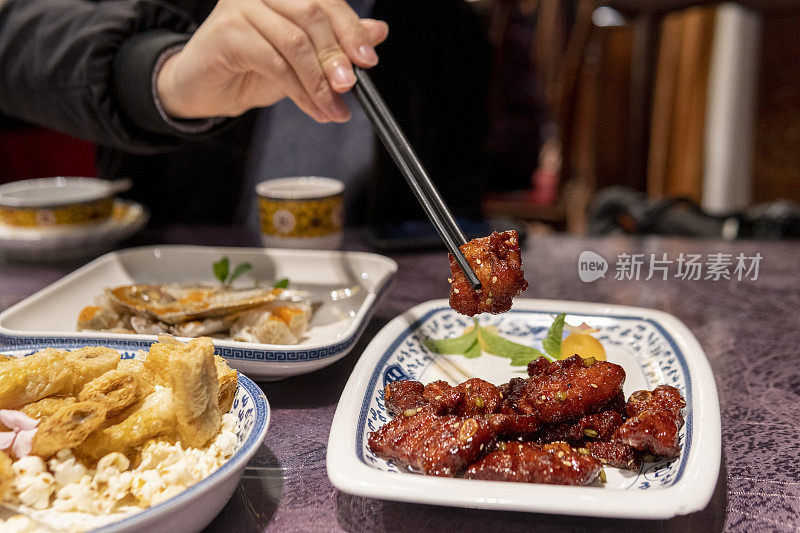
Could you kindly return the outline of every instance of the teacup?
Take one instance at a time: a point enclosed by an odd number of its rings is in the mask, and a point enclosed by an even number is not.
[[[273,179],[259,183],[256,187],[258,198],[262,244],[268,247],[328,249],[339,248],[342,240],[344,184],[340,181],[330,178],[309,176]]]

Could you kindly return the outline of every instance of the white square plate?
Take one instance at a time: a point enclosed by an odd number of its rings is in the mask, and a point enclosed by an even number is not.
[[[217,353],[227,359],[232,366],[253,378],[276,379],[311,372],[328,365],[346,355],[358,339],[397,268],[394,260],[375,254],[356,252],[184,246],[158,246],[134,248],[108,253],[49,286],[0,314],[0,344],[24,348],[29,345],[53,344],[65,341],[116,347],[115,343],[128,345],[134,342],[145,348],[155,341],[156,336],[76,331],[77,316],[82,308],[91,304],[105,289],[133,283],[216,282],[211,265],[225,255],[233,265],[244,262],[250,262],[253,268],[242,277],[241,283],[256,280],[267,282],[289,277],[291,288],[308,291],[317,304],[307,335],[297,345],[275,345],[219,340],[214,341]]]
[[[626,372],[625,395],[662,384],[676,386],[686,399],[685,424],[680,435],[682,454],[675,461],[644,464],[638,473],[606,467],[607,484],[579,487],[443,478],[400,471],[391,463],[375,456],[367,447],[367,435],[390,420],[381,397],[386,383],[400,379],[414,379],[427,383],[441,378],[454,384],[476,376],[499,385],[514,377],[527,377],[524,367],[511,367],[508,359],[486,354],[472,360],[459,355],[440,355],[429,352],[421,343],[424,337],[441,338],[459,334],[472,320],[453,312],[445,299],[420,304],[387,324],[364,351],[345,388],[333,421],[327,453],[327,470],[332,483],[343,492],[377,498],[448,506],[593,516],[662,519],[699,510],[707,506],[715,486],[720,465],[721,439],[719,407],[714,379],[705,354],[690,331],[673,316],[655,310],[588,303],[517,299],[511,312],[498,316],[480,315],[480,325],[495,325],[506,338],[541,349],[541,343],[556,313],[566,312],[568,322],[575,325],[585,322],[601,331],[595,334],[603,343],[609,361],[622,365]]]

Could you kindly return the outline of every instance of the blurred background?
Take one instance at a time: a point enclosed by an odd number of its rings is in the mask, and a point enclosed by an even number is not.
[[[440,53],[471,64],[478,73],[456,88],[438,83],[425,73],[440,70],[445,61],[422,67],[416,79],[397,67],[425,18],[437,15],[405,5],[402,16],[387,8],[373,14],[389,21],[393,37],[380,49],[381,63],[373,75],[453,209],[468,221],[509,220],[530,232],[568,232],[572,234],[643,233],[728,238],[797,238],[800,234],[800,74],[800,5],[790,0],[715,3],[684,0],[479,0],[455,3],[471,14],[438,22],[473,26],[457,34],[469,44]],[[7,118],[0,118],[0,182],[48,176],[94,176],[94,145]],[[389,186],[372,183],[369,207],[357,224],[377,227],[379,238],[392,238],[386,227],[422,218],[417,212],[382,210],[405,185],[399,177]],[[394,171],[388,155],[378,149],[374,174],[378,177]],[[429,109],[451,109],[436,115],[414,106],[415,91],[431,95]],[[392,78],[411,79],[405,93],[392,94]],[[423,126],[438,121],[438,129]]]

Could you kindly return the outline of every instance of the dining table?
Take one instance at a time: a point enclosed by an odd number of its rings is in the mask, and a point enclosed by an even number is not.
[[[389,321],[421,302],[449,296],[449,261],[443,249],[385,251],[399,266],[391,285],[377,305],[358,342],[344,358],[313,373],[260,384],[272,408],[271,422],[263,445],[249,463],[238,488],[221,513],[207,527],[207,532],[301,531],[543,531],[796,531],[800,529],[800,294],[800,244],[791,242],[698,240],[655,236],[612,236],[596,238],[552,234],[530,235],[523,242],[523,264],[529,286],[521,297],[591,302],[657,309],[674,315],[695,334],[712,368],[718,392],[722,431],[721,465],[713,497],[703,510],[665,520],[618,519],[580,516],[581,501],[575,500],[575,516],[445,507],[353,496],[335,489],[326,472],[326,452],[332,419],[348,377],[370,341]],[[89,260],[62,262],[19,262],[0,256],[0,312],[54,282]],[[259,234],[240,227],[174,227],[147,229],[120,246],[171,244],[260,247]],[[343,250],[372,251],[359,228],[345,231]],[[607,269],[586,275],[579,265],[586,255],[606,261]],[[687,276],[680,258],[701,257],[707,269]],[[759,260],[746,271],[733,269],[740,257]],[[710,266],[722,258],[728,261],[726,269]],[[654,263],[664,268],[651,272]]]

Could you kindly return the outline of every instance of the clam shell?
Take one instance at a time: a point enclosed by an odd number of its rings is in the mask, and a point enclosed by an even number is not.
[[[139,316],[146,316],[172,325],[210,318],[227,316],[259,307],[276,300],[284,290],[272,288],[237,289],[199,285],[184,286],[176,285],[133,284],[105,290],[113,303]]]

